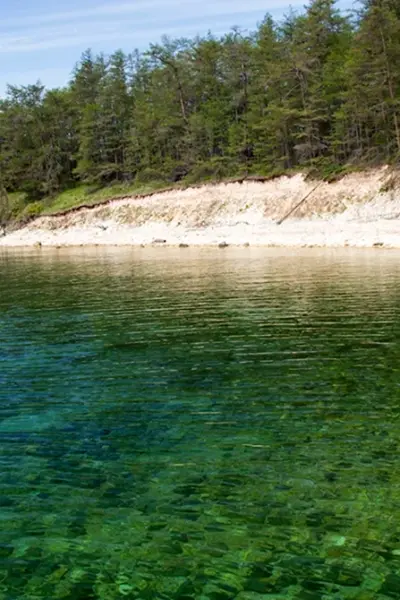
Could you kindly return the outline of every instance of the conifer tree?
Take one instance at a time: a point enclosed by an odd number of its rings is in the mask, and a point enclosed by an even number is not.
[[[23,191],[28,202],[55,195],[63,189],[83,183],[102,185],[125,181],[144,183],[191,182],[253,173],[266,174],[289,168],[337,169],[349,163],[361,165],[398,160],[400,150],[400,6],[397,0],[364,0],[356,19],[348,18],[337,10],[334,0],[310,0],[302,13],[291,12],[279,23],[267,15],[254,32],[243,32],[236,28],[218,39],[211,34],[193,40],[164,38],[143,54],[136,51],[129,55],[119,51],[108,57],[85,51],[73,71],[70,83],[64,89],[48,90],[39,82],[29,86],[9,86],[6,96],[0,101],[0,183],[7,192]]]

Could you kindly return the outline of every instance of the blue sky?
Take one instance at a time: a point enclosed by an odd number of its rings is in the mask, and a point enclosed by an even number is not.
[[[109,53],[120,48],[128,52],[136,48],[145,49],[149,43],[158,41],[164,33],[173,37],[191,37],[197,34],[205,34],[209,29],[216,35],[227,32],[234,24],[244,29],[252,30],[268,11],[278,19],[289,9],[289,4],[295,9],[302,9],[305,0],[98,0],[0,0],[1,17],[0,24],[0,95],[4,94],[6,83],[25,85],[40,80],[48,87],[62,86],[68,81],[71,70],[83,51],[89,47],[95,51]],[[338,5],[343,8],[351,7],[351,0],[341,0]]]

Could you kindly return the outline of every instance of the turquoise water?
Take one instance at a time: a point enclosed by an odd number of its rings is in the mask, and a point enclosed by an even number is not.
[[[400,255],[396,252],[375,251],[345,252],[285,251],[229,248],[209,251],[164,249],[9,252],[0,255],[0,600],[114,600],[121,599],[200,600],[387,600],[400,597]]]

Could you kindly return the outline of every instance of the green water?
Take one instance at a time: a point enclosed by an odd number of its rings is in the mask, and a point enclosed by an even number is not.
[[[297,252],[230,248],[223,250],[85,250],[0,253],[0,600],[123,600],[231,600],[380,600],[400,598],[400,254],[386,251],[334,252]]]

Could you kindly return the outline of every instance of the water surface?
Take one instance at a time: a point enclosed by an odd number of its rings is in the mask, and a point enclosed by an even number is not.
[[[201,600],[387,600],[400,597],[400,254],[395,251],[295,251],[228,248],[224,250],[108,249],[0,253],[0,600],[116,600],[120,599]]]

